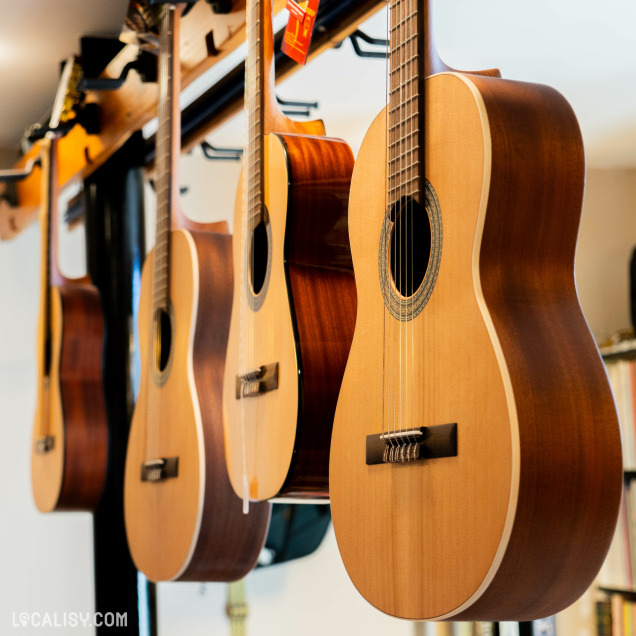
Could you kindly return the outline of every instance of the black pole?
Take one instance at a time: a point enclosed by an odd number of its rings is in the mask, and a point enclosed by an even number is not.
[[[135,358],[137,347],[130,347],[131,338],[136,337],[136,316],[141,268],[145,255],[143,189],[143,140],[138,132],[116,153],[85,181],[87,254],[87,266],[93,282],[100,291],[105,321],[104,382],[109,430],[109,461],[104,494],[94,516],[95,611],[101,614],[104,625],[95,629],[98,636],[111,632],[117,626],[111,622],[125,615],[126,627],[115,629],[114,633],[138,636],[153,636],[157,635],[154,588],[134,567],[126,541],[123,510],[123,487],[126,450],[130,423],[139,375],[139,364]]]

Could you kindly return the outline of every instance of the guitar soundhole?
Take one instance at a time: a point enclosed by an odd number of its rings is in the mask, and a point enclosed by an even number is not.
[[[266,224],[262,219],[254,229],[252,235],[249,264],[251,284],[253,292],[257,296],[261,291],[265,282],[269,257],[269,248]]]
[[[441,212],[438,199],[431,184],[427,180],[420,194],[421,202],[411,197],[404,197],[385,212],[378,254],[378,266],[379,280],[386,308],[395,319],[402,321],[409,321],[416,317],[426,305],[434,289],[440,267],[443,237]]]
[[[432,237],[429,217],[425,210],[417,201],[410,197],[406,197],[391,210],[391,218],[393,224],[389,257],[389,265],[393,284],[401,296],[405,298],[412,297],[422,284],[430,261]]]
[[[158,309],[156,314],[155,321],[157,331],[155,344],[156,348],[155,353],[158,372],[163,373],[168,365],[170,357],[172,338],[172,328],[170,316],[167,312],[162,309]]]
[[[244,282],[247,298],[250,308],[254,311],[258,311],[264,303],[267,292],[271,271],[272,259],[272,230],[267,206],[263,206],[261,216],[253,227],[249,241],[249,250],[245,250]]]

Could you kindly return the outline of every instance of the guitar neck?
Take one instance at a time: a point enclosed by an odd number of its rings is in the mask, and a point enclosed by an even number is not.
[[[248,51],[246,59],[245,98],[245,107],[248,114],[248,137],[246,163],[245,208],[249,224],[258,223],[262,215],[263,203],[263,189],[262,184],[264,161],[264,140],[266,109],[268,105],[269,86],[272,57],[268,49],[265,34],[267,28],[271,31],[271,0],[253,0],[247,4],[247,35]]]
[[[154,308],[167,310],[169,303],[169,240],[172,216],[178,205],[179,188],[178,181],[178,162],[180,154],[180,112],[179,103],[180,81],[180,65],[177,46],[180,26],[180,7],[166,4],[161,19],[159,65],[159,104],[156,155],[156,193],[157,197],[155,259],[158,265],[155,269],[154,286]]]
[[[50,369],[51,345],[51,285],[60,285],[63,281],[57,262],[57,233],[56,228],[58,216],[58,196],[57,141],[56,137],[46,137],[40,143],[40,151],[42,178],[42,186],[40,216],[41,232],[41,264],[40,299],[41,316],[40,327],[41,331],[40,340],[44,346],[40,354],[42,358],[40,362],[43,376],[48,376]]]

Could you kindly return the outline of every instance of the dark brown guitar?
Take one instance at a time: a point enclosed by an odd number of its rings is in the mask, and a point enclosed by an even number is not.
[[[58,185],[57,156],[57,139],[51,135],[40,142],[40,150],[43,186],[40,219],[42,242],[41,289],[37,344],[38,366],[38,394],[31,457],[32,488],[36,506],[43,512],[58,510],[93,510],[99,502],[106,474],[108,437],[102,378],[103,321],[99,294],[88,278],[72,279],[65,277],[59,269],[57,254]]]

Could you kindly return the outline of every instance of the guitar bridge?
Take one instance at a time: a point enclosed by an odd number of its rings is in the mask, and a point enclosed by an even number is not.
[[[178,473],[178,457],[172,457],[170,458],[159,458],[143,462],[141,466],[141,482],[156,482],[171,478],[177,477]]]
[[[367,436],[366,441],[366,465],[373,465],[391,463],[403,463],[425,459],[457,456],[457,423],[452,423],[427,427],[423,427]]]
[[[278,388],[279,362],[271,364],[265,365],[243,374],[236,375],[236,399],[255,397],[274,390]]]
[[[54,437],[49,435],[38,438],[35,441],[35,452],[38,454],[45,454],[53,450],[54,446]]]

